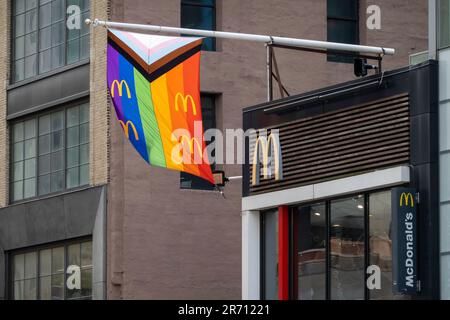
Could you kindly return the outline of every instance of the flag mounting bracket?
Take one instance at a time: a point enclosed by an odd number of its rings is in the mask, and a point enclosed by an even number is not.
[[[240,33],[217,31],[150,25],[115,22],[96,19],[86,19],[85,23],[94,27],[102,26],[106,28],[115,28],[131,30],[139,32],[159,32],[175,34],[181,34],[198,36],[248,41],[264,43],[267,48],[267,97],[268,101],[273,100],[273,78],[277,81],[279,88],[281,97],[289,94],[281,81],[278,65],[274,53],[274,48],[279,48],[305,51],[324,54],[337,53],[341,55],[350,55],[355,57],[378,60],[378,66],[377,71],[381,73],[381,61],[385,55],[395,55],[395,49],[390,48],[350,44],[322,41],[293,38],[275,36]]]

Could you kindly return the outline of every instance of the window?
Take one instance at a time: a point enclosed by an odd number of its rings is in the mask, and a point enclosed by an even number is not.
[[[262,285],[263,293],[262,298],[266,300],[278,300],[278,209],[273,209],[261,213],[262,231],[263,236],[262,237],[263,241],[262,246],[263,258],[262,262],[263,268],[263,287]]]
[[[359,44],[359,15],[358,0],[327,0],[327,41],[352,44]],[[353,63],[353,57],[345,55],[333,54],[329,53],[328,56],[328,61],[351,63]]]
[[[293,259],[294,265],[294,280],[293,278],[295,299],[304,300],[326,300],[326,210],[324,202],[317,204],[309,205],[293,208],[293,249],[294,255]]]
[[[12,66],[13,82],[18,82],[69,64],[85,59],[89,57],[89,27],[83,21],[89,17],[89,0],[13,0],[12,24],[13,28],[12,37],[13,41],[12,45],[13,49]],[[66,26],[66,20],[75,13],[69,11],[69,16],[66,9],[73,5],[79,6],[81,15],[80,22],[80,29],[69,30]]]
[[[11,201],[17,201],[60,191],[89,184],[89,105],[86,103],[35,116],[26,120],[18,121],[12,124],[11,155]]]
[[[290,295],[292,299],[307,300],[361,300],[365,299],[380,300],[393,300],[410,299],[410,295],[393,294],[392,271],[392,243],[391,226],[392,222],[391,191],[385,190],[325,201],[319,203],[303,204],[290,207],[289,249],[290,261]],[[261,286],[263,299],[277,299],[278,274],[278,242],[277,209],[261,212]],[[365,271],[370,264],[379,267],[381,288],[371,290],[366,287],[367,275]]]
[[[184,28],[196,29],[209,30],[216,30],[216,7],[215,0],[181,0],[181,27]],[[215,38],[206,38],[203,42],[202,50],[209,51],[215,51],[216,47]]]
[[[201,96],[202,116],[203,126],[205,131],[209,129],[216,128],[215,95],[203,94]],[[215,186],[209,182],[194,175],[188,174],[190,173],[181,172],[180,177],[180,187],[183,189],[213,190],[215,189]],[[215,167],[214,164],[210,164],[213,171]],[[207,144],[208,145],[213,141],[208,141]]]
[[[450,0],[442,0],[438,2],[438,7],[439,13],[438,20],[439,18],[438,31],[438,45],[439,49],[445,48],[450,46]]]
[[[11,298],[15,300],[35,300],[92,299],[92,241],[86,241],[84,242],[73,242],[58,246],[33,249],[23,253],[13,253],[11,259],[12,263],[11,282]]]

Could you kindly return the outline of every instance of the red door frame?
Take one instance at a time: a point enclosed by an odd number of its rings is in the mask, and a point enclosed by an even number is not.
[[[279,300],[289,300],[289,210],[288,206],[283,205],[278,207],[278,274],[278,296]]]

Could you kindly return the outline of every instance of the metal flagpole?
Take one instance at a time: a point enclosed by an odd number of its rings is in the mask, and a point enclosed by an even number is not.
[[[86,19],[85,23],[89,25],[91,24],[95,27],[100,26],[112,28],[132,29],[137,31],[158,32],[192,35],[217,38],[243,40],[269,44],[289,46],[308,49],[316,49],[351,52],[362,54],[374,54],[381,57],[385,55],[395,55],[395,49],[389,48],[348,44],[322,41],[301,39],[284,37],[239,33],[193,29],[139,24],[123,23],[107,21]]]

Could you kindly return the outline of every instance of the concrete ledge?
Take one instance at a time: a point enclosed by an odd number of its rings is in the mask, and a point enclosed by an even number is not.
[[[329,181],[305,186],[246,197],[242,198],[242,211],[261,210],[276,207],[280,205],[288,205],[319,200],[328,197],[332,197],[360,192],[403,184],[410,182],[410,168],[407,166],[397,166],[399,167],[390,168],[344,178]]]

